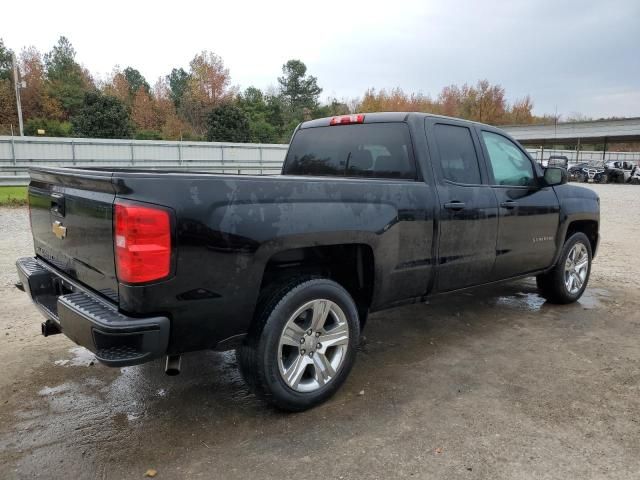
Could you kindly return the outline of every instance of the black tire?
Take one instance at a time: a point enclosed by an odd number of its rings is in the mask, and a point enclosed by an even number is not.
[[[590,276],[592,259],[592,253],[590,241],[585,234],[581,232],[576,232],[564,244],[561,254],[555,267],[547,273],[536,276],[537,285],[541,295],[551,303],[560,304],[567,304],[575,302],[581,297],[585,290]],[[585,279],[581,287],[577,292],[571,293],[568,289],[565,283],[565,265],[570,252],[577,243],[581,243],[586,249],[588,260],[586,275]]]
[[[241,374],[251,390],[260,398],[280,409],[292,412],[303,411],[323,403],[339,389],[346,379],[354,363],[360,335],[360,329],[357,306],[350,294],[336,282],[323,278],[299,277],[274,289],[260,300],[253,323],[246,342],[238,349],[237,356]],[[339,369],[333,378],[315,391],[307,392],[296,391],[287,384],[281,375],[278,362],[280,337],[285,326],[295,312],[306,303],[318,299],[327,299],[338,305],[345,315],[349,332],[347,349]]]

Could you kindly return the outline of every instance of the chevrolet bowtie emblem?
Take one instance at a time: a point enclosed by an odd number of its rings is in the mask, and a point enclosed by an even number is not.
[[[58,239],[64,239],[66,236],[67,228],[62,225],[60,221],[54,221],[52,225],[52,231]]]

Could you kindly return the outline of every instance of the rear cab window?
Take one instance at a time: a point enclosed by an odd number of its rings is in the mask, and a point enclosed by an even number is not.
[[[371,123],[329,126],[299,129],[291,142],[284,165],[283,175],[305,175],[382,178],[416,180],[416,170],[408,124],[399,122],[392,123]]]

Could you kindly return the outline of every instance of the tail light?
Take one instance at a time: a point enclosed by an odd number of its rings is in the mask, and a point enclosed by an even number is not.
[[[363,114],[355,114],[351,115],[346,115],[342,116],[332,117],[330,121],[330,126],[356,124],[363,123],[365,115]]]
[[[129,203],[115,203],[114,235],[116,266],[118,280],[125,283],[142,283],[161,279],[169,275],[171,264],[171,223],[168,211],[158,208]]]

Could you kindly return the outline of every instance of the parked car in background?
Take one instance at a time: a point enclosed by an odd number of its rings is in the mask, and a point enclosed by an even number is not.
[[[623,161],[610,161],[605,164],[605,168],[607,173],[607,179],[608,183],[626,183],[630,180],[632,172],[636,166],[635,162]]]
[[[594,167],[590,166],[583,169],[584,175],[584,182],[593,183],[607,183],[608,179],[606,169],[603,167]]]
[[[580,162],[568,168],[568,181],[585,182],[586,180],[586,172],[584,172],[584,169],[589,167],[589,162]]]
[[[551,155],[553,156],[550,156],[547,162],[546,167],[556,167],[561,168],[568,169],[568,165],[569,161],[567,157],[565,156],[555,155]]]

